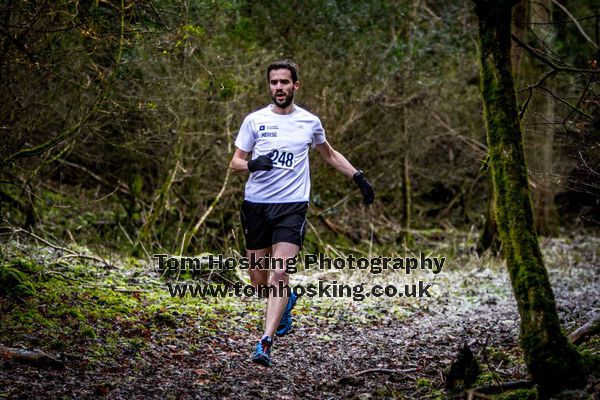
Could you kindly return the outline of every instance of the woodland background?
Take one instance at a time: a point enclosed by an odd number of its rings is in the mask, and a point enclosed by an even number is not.
[[[528,377],[526,363],[518,344],[519,318],[498,239],[480,81],[478,21],[472,3],[491,5],[490,1],[366,0],[295,1],[123,0],[0,1],[0,354],[15,357],[19,350],[42,349],[59,372],[34,370],[5,357],[0,366],[0,395],[8,397],[131,397],[132,393],[164,398],[270,397],[283,381],[293,397],[319,397],[444,398],[455,389],[442,374],[464,338],[483,365],[475,386]],[[165,291],[165,280],[228,282],[247,279],[237,272],[161,277],[152,266],[152,253],[241,255],[244,246],[238,212],[247,176],[229,172],[236,133],[245,115],[269,103],[265,70],[270,61],[289,57],[299,65],[301,86],[295,102],[321,117],[329,142],[361,170],[375,186],[376,202],[369,208],[362,205],[359,189],[313,154],[311,158],[312,193],[304,251],[336,256],[347,254],[402,256],[423,253],[448,257],[448,274],[437,282],[445,292],[428,301],[334,302],[323,300],[299,303],[296,330],[278,353],[280,367],[288,365],[284,357],[307,357],[306,370],[278,370],[271,383],[258,380],[247,355],[260,328],[263,308],[259,300],[171,299]],[[600,227],[600,90],[597,71],[600,54],[600,3],[596,0],[520,0],[513,9],[511,55],[536,228],[556,299],[549,308],[567,331],[573,331],[599,309],[598,238]],[[293,280],[337,279],[336,275],[299,273]],[[599,343],[596,337],[579,350],[597,355]],[[597,376],[581,396],[600,394]],[[374,277],[348,273],[344,282],[363,282]],[[367,378],[381,365],[388,380]],[[374,353],[360,337],[382,349]],[[519,398],[538,398],[529,391]],[[196,386],[181,386],[182,378]],[[513,7],[503,0],[496,7]],[[386,283],[400,279],[389,274]],[[408,340],[389,339],[400,334]]]
[[[378,190],[372,223],[378,243],[401,244],[410,230],[450,227],[483,232],[491,204],[476,51],[476,30],[471,2],[379,1],[310,1],[283,3],[232,1],[61,1],[55,2],[3,1],[0,57],[1,180],[1,217],[13,225],[41,229],[58,236],[144,254],[140,247],[179,252],[186,236],[198,229],[184,252],[219,251],[241,247],[238,214],[245,177],[228,175],[228,165],[237,131],[245,115],[269,102],[264,68],[274,59],[290,57],[299,64],[302,87],[296,101],[321,117],[330,142],[366,173]],[[597,230],[600,217],[598,174],[598,83],[594,77],[576,70],[594,68],[598,53],[598,4],[591,1],[549,1],[520,3],[515,9],[514,32],[533,51],[540,52],[564,70],[555,71],[520,47],[514,46],[514,72],[519,100],[523,106],[523,126],[532,194],[539,233],[550,236],[582,228]],[[369,226],[361,215],[357,189],[314,156],[311,216],[320,215],[322,223],[312,223],[317,231],[356,241],[370,237]]]

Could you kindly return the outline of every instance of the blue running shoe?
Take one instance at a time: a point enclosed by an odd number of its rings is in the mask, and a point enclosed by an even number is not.
[[[263,365],[270,368],[271,364],[270,353],[273,342],[272,338],[268,336],[263,336],[256,346],[255,352],[252,357],[252,361],[259,364]]]
[[[287,334],[291,330],[292,324],[292,317],[291,312],[297,301],[297,295],[292,292],[289,298],[286,308],[283,313],[278,327],[275,333],[278,336],[283,336]]]

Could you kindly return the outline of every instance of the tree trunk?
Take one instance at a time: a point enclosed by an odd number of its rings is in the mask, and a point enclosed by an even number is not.
[[[409,171],[409,162],[410,136],[408,127],[407,112],[406,105],[402,110],[403,118],[403,134],[406,145],[402,155],[403,159],[402,178],[402,217],[403,239],[404,251],[414,243],[410,232],[411,222],[411,185]]]
[[[496,203],[496,219],[500,238],[521,320],[520,344],[524,351],[526,363],[535,382],[540,385],[540,395],[544,397],[574,383],[582,383],[585,377],[583,359],[561,330],[553,294],[541,254],[533,220],[533,212],[529,188],[522,136],[511,69],[511,10],[518,0],[474,0],[476,13],[479,19],[480,75],[488,144],[489,157]]]
[[[528,153],[533,155],[531,168],[538,172],[537,186],[532,194],[534,207],[537,232],[541,235],[550,236],[557,234],[557,213],[554,201],[556,194],[556,186],[553,182],[553,177],[555,173],[554,160],[554,125],[552,124],[555,113],[556,100],[551,96],[534,96],[528,110],[525,123],[531,126],[526,132],[526,136],[532,138],[535,144],[531,148]],[[553,47],[553,37],[551,28],[553,4],[552,0],[531,1],[530,23],[531,29],[538,37],[542,37],[549,47]],[[523,74],[528,85],[536,82],[544,71],[537,67],[530,59]],[[554,88],[553,80],[549,79],[545,81],[544,86],[550,90]]]
[[[533,95],[523,119],[523,133],[527,141],[525,151],[529,161],[529,170],[536,172],[529,177],[533,189],[531,193],[534,209],[534,219],[538,234],[548,236],[557,234],[557,214],[554,199],[556,195],[557,188],[553,181],[553,177],[557,172],[554,160],[554,124],[556,100],[551,96],[525,92],[526,97]],[[521,0],[514,9],[513,16],[513,33],[527,43],[530,32],[545,42],[548,46],[552,47],[553,39],[552,14],[553,4],[552,0]],[[540,68],[523,48],[514,45],[512,54],[513,58],[513,76],[518,88],[534,84],[546,70],[546,66]],[[552,91],[553,85],[552,79],[547,79],[543,86]]]
[[[402,167],[402,202],[401,209],[402,215],[403,243],[404,251],[413,245],[413,239],[410,232],[411,224],[412,190],[410,176],[410,161],[411,137],[408,121],[408,105],[402,106],[402,131],[403,141],[405,145],[402,155],[403,166]],[[407,42],[409,49],[409,56],[407,62],[410,63],[412,56],[414,36],[414,30],[417,16],[417,12],[420,6],[420,0],[413,0],[411,5],[409,23],[401,36]],[[401,93],[404,93],[406,88],[405,79],[403,79],[401,85]]]
[[[489,171],[485,179],[488,181],[487,186],[488,198],[485,218],[484,227],[481,233],[476,247],[477,253],[481,256],[486,250],[490,249],[494,255],[498,254],[500,249],[500,243],[498,237],[498,230],[495,215],[494,196],[490,174]]]

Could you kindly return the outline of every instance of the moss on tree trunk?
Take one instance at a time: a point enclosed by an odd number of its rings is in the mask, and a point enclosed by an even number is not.
[[[540,386],[543,397],[573,384],[582,382],[585,376],[583,358],[562,332],[555,305],[554,297],[543,261],[535,229],[521,130],[511,69],[511,45],[510,41],[511,9],[518,2],[514,0],[495,1],[487,0],[474,0],[476,13],[479,19],[479,29],[481,89],[483,98],[489,156],[496,203],[496,219],[500,238],[521,320],[520,342],[525,354],[526,363],[533,378]]]

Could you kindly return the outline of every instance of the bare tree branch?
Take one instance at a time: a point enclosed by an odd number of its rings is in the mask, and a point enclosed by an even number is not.
[[[530,46],[525,43],[514,34],[511,34],[512,39],[521,47],[529,53],[535,58],[541,61],[556,71],[567,72],[587,73],[596,74],[600,73],[600,70],[590,69],[582,69],[571,67],[563,66],[559,66],[545,57],[544,57],[542,52]]]
[[[600,176],[600,173],[596,171],[591,167],[588,165],[584,157],[583,156],[581,151],[578,152],[578,153],[585,167],[591,172],[595,175],[596,175]]]
[[[597,49],[599,49],[599,47],[586,33],[575,17],[570,13],[566,7],[555,0],[551,1],[560,8],[573,21],[578,29],[581,33],[583,37]]]
[[[548,93],[557,100],[566,105],[574,111],[591,120],[594,118],[590,115],[579,109],[575,106],[571,104],[567,101],[558,96],[544,86],[540,85],[539,88],[547,92]]]
[[[554,75],[557,71],[553,69],[545,73],[535,84],[527,86],[526,88],[518,90],[517,92],[520,92],[528,90],[529,94],[526,100],[522,106],[519,112],[519,119],[522,120],[524,116],[531,99],[533,95],[533,89],[543,84],[550,76]]]

